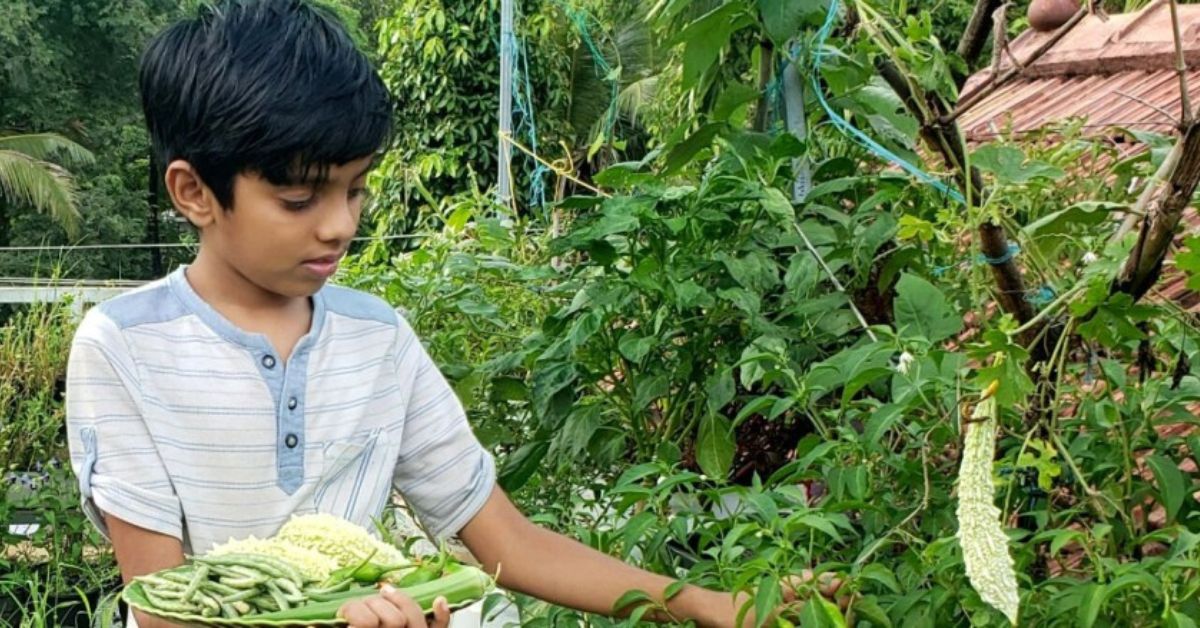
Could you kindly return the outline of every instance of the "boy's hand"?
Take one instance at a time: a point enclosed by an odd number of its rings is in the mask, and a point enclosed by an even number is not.
[[[390,585],[385,585],[381,588],[380,595],[345,603],[339,610],[338,614],[348,622],[350,628],[448,628],[450,617],[450,610],[445,598],[438,597],[434,603],[432,623],[427,622],[425,615],[418,605],[409,597],[400,592]]]
[[[836,604],[843,613],[848,613],[851,597],[840,590],[844,582],[833,573],[825,572],[816,577],[810,570],[804,570],[801,574],[789,576],[781,581],[782,604],[771,614],[771,622],[780,617],[785,612],[798,613],[811,598],[811,593],[815,593]],[[749,627],[755,624],[753,605],[753,595],[749,593],[740,593],[735,596],[734,613],[740,613],[744,607],[747,611],[743,617],[742,626]],[[737,627],[735,619],[726,622],[718,621],[712,625]]]

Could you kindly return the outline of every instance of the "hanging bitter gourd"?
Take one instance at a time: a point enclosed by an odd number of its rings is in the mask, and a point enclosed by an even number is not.
[[[996,398],[989,393],[994,392],[994,384],[976,407],[970,421],[964,423],[964,446],[958,481],[958,503],[956,513],[959,525],[957,536],[962,549],[968,579],[984,601],[1004,614],[1014,626],[1017,622],[1019,607],[1019,597],[1013,561],[1007,550],[1008,539],[1001,525],[1001,510],[996,507],[992,474],[999,410]]]

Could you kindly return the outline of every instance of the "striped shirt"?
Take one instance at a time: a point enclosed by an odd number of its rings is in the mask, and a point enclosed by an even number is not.
[[[458,532],[479,510],[495,485],[495,462],[472,433],[460,403],[405,319],[379,298],[329,285],[313,296],[312,326],[284,364],[265,336],[240,330],[194,293],[181,268],[165,278],[105,302],[88,312],[74,337],[68,366],[66,407],[71,462],[80,484],[85,513],[106,536],[103,512],[140,527],[179,538],[187,553],[200,553],[231,538],[272,536],[291,515],[321,512],[337,515],[370,529],[396,488],[434,536],[445,537]]]

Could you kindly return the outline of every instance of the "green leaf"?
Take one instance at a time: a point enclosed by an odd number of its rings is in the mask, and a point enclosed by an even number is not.
[[[782,593],[779,581],[772,575],[767,574],[761,578],[755,595],[755,618],[757,627],[767,625],[769,618],[782,601]]]
[[[1094,583],[1090,583],[1085,585],[1085,590],[1081,598],[1077,613],[1077,625],[1081,628],[1091,628],[1095,623],[1104,605],[1105,597],[1105,586]]]
[[[892,570],[884,564],[878,563],[871,563],[864,567],[859,574],[859,578],[873,581],[883,586],[893,593],[899,594],[901,591],[901,587]]]
[[[901,335],[922,337],[932,343],[939,342],[957,334],[962,328],[962,317],[954,311],[941,291],[924,279],[914,275],[905,273],[897,284],[897,296],[894,307],[897,330]]]
[[[1014,146],[990,144],[977,149],[972,156],[972,165],[995,175],[998,182],[1003,185],[1020,185],[1037,179],[1050,180],[1060,179],[1065,174],[1061,169],[1041,161],[1027,160],[1025,154]]]
[[[638,331],[628,331],[623,335],[618,343],[618,349],[624,357],[634,363],[639,363],[655,344],[655,338],[651,336],[642,336]]]
[[[527,443],[506,459],[498,475],[498,482],[505,491],[512,492],[522,488],[537,470],[548,452],[550,444],[549,440],[538,440]]]
[[[708,414],[701,419],[698,437],[696,443],[696,460],[702,471],[711,478],[720,480],[726,478],[732,465],[735,449],[735,445],[731,425],[728,419],[722,416],[714,414]]]
[[[716,301],[708,291],[693,280],[689,279],[688,280],[674,284],[676,301],[681,310],[695,307],[710,308]]]
[[[578,348],[582,346],[598,331],[600,324],[600,315],[595,311],[591,311],[578,318],[572,325],[568,335],[569,344],[574,348]]]
[[[930,241],[934,238],[935,234],[933,223],[915,216],[905,214],[900,217],[897,238],[904,240],[911,240],[915,239],[922,242],[926,242]]]
[[[835,628],[847,628],[847,623],[838,606],[826,598],[818,595],[815,599],[821,610],[829,624]]]
[[[665,160],[663,174],[669,176],[679,171],[685,166],[702,150],[711,146],[714,138],[727,126],[722,122],[712,122],[704,125],[686,139],[672,147]]]
[[[639,590],[630,590],[623,594],[618,599],[613,605],[613,610],[614,614],[618,614],[631,611],[636,606],[645,606],[654,604],[653,598],[646,592]]]
[[[879,604],[875,596],[864,596],[855,603],[853,608],[857,616],[861,619],[865,619],[873,626],[884,628],[892,628],[893,625],[890,618],[884,610]]]
[[[735,382],[730,368],[721,368],[710,375],[706,383],[706,389],[707,393],[706,404],[709,412],[713,414],[721,414],[723,409],[733,400],[735,393]]]
[[[841,542],[842,538],[833,523],[822,515],[818,513],[810,513],[797,517],[792,523],[796,524],[822,532],[830,537],[836,542]]]
[[[742,311],[751,316],[757,316],[761,310],[761,300],[759,295],[742,288],[728,288],[718,290],[716,295],[720,298],[732,303]]]
[[[77,233],[80,217],[76,201],[76,192],[73,180],[67,171],[52,163],[36,159],[17,151],[0,149],[0,201],[19,206],[27,206],[56,220],[74,238]]]
[[[1151,469],[1156,480],[1160,497],[1165,508],[1168,523],[1173,523],[1189,491],[1190,481],[1174,462],[1164,456],[1156,454],[1146,457],[1146,463]]]
[[[681,592],[689,584],[685,581],[681,580],[672,583],[664,589],[663,596],[664,601],[669,601]]]
[[[787,199],[781,191],[775,188],[768,188],[763,191],[761,202],[764,209],[768,214],[777,219],[783,224],[791,225],[795,218],[795,211],[790,200]]]
[[[1172,609],[1168,618],[1167,627],[1170,628],[1197,628],[1197,625],[1194,620],[1177,610]]]
[[[728,43],[733,32],[753,23],[753,19],[747,14],[740,3],[723,3],[722,5],[688,24],[674,40],[684,42],[681,89],[685,91],[690,90],[717,59],[720,53]]]
[[[566,448],[570,455],[575,456],[585,451],[594,434],[600,426],[600,406],[592,405],[578,408],[569,414],[556,438]]]
[[[863,435],[863,442],[868,443],[880,443],[885,435],[892,427],[898,421],[903,417],[905,407],[899,404],[887,404],[875,410],[867,422]]]
[[[758,6],[764,30],[777,47],[782,47],[803,28],[807,26],[816,26],[827,10],[828,0],[758,0]]]
[[[600,186],[608,188],[625,189],[653,181],[654,177],[653,173],[639,171],[640,165],[635,162],[625,162],[612,165],[593,176],[593,182]]]
[[[1185,272],[1188,278],[1187,287],[1191,290],[1200,290],[1200,236],[1190,236],[1184,240],[1184,249],[1174,256],[1174,263],[1181,270]]]
[[[743,350],[739,362],[741,362],[740,381],[744,388],[749,389],[763,378],[767,371],[767,367],[775,364],[779,356],[785,355],[786,349],[786,340],[775,336],[761,336],[755,340]]]
[[[671,382],[669,376],[663,372],[648,376],[644,376],[638,380],[633,400],[633,408],[640,410],[646,408],[653,400],[665,397],[670,390]]]
[[[767,292],[779,283],[778,269],[773,259],[762,250],[755,250],[740,258],[736,258],[724,253],[717,254],[716,258],[724,264],[736,282],[745,288],[754,292],[763,293]]]
[[[657,514],[652,511],[643,511],[632,518],[622,526],[621,534],[622,552],[623,558],[628,560],[632,552],[636,549],[637,545],[648,530],[658,522]]]
[[[732,83],[719,96],[710,116],[714,122],[728,122],[739,108],[757,99],[761,95],[758,90],[740,83]]]
[[[1112,212],[1121,211],[1128,209],[1128,204],[1093,201],[1085,201],[1070,206],[1064,209],[1052,212],[1028,224],[1023,228],[1024,232],[1031,236],[1039,236],[1065,233],[1073,226],[1091,227],[1110,218]]]

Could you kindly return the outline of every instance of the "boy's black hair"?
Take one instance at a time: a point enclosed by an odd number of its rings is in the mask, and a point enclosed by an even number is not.
[[[240,173],[255,172],[277,185],[324,181],[330,165],[338,165],[372,154],[388,143],[392,121],[392,101],[381,79],[333,13],[306,0],[225,0],[201,9],[196,17],[178,22],[153,38],[141,59],[139,78],[143,106],[157,161],[163,167],[177,158],[190,162],[224,208],[232,208],[233,180]]]

